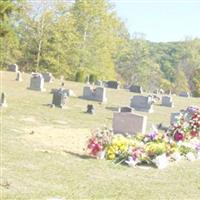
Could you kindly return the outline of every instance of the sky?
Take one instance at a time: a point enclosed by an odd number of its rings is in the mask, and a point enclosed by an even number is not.
[[[178,41],[183,40],[187,37],[195,38],[196,37],[200,38],[200,0],[110,0],[115,5],[115,9],[118,15],[125,23],[131,35],[132,35],[136,32],[145,34],[145,39],[155,42],[161,42]]]

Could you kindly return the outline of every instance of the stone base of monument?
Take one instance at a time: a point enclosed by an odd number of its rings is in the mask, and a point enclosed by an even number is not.
[[[3,107],[8,107],[8,104],[6,103],[0,103],[0,107],[2,108]]]

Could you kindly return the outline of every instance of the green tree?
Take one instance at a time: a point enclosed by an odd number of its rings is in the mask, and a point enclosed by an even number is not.
[[[93,0],[95,1],[87,0],[76,0],[71,12],[71,16],[70,17],[74,23],[74,25],[79,41],[74,52],[75,54],[79,59],[74,67],[82,69],[89,74],[93,73],[97,74],[99,78],[104,79],[111,79],[116,77],[115,68],[115,60],[113,59],[118,43],[120,36],[117,30],[119,30],[121,26],[121,22],[111,8],[111,5],[105,0]]]
[[[189,91],[189,88],[188,81],[185,74],[181,69],[177,69],[176,72],[176,79],[174,87],[176,88],[174,88],[176,92],[176,93],[180,93],[182,91]]]
[[[14,27],[16,20],[15,16],[18,11],[19,13],[21,4],[18,3],[18,1],[7,0],[5,1],[0,1],[0,62],[1,68],[4,67],[13,62],[16,62],[17,60],[20,55],[18,38],[15,32],[15,27]]]
[[[199,68],[195,70],[192,78],[192,82],[194,87],[192,93],[193,91],[193,95],[196,97],[200,97],[200,68]]]

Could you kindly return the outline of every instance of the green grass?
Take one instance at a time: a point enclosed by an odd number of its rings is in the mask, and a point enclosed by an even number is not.
[[[61,82],[57,80],[51,84],[46,84],[47,91],[42,93],[28,90],[30,75],[26,74],[23,75],[24,82],[15,82],[15,73],[9,72],[1,72],[2,85],[1,89],[7,94],[8,107],[1,109],[1,148],[2,152],[1,157],[1,167],[2,171],[0,179],[1,199],[45,199],[52,198],[75,199],[156,199],[195,200],[200,199],[200,161],[189,162],[184,160],[177,163],[173,163],[167,168],[163,170],[159,170],[154,168],[145,169],[137,167],[131,168],[124,166],[116,165],[109,161],[91,159],[83,156],[84,152],[83,150],[86,138],[90,135],[90,129],[105,125],[111,127],[113,109],[123,105],[128,105],[133,93],[123,90],[107,89],[108,103],[104,105],[74,97],[69,99],[67,109],[51,108],[47,106],[52,100],[51,88],[58,88]],[[175,104],[175,108],[168,108],[155,105],[155,113],[148,114],[148,127],[159,122],[169,123],[170,113],[185,108],[190,105],[196,105],[200,106],[200,98],[190,98],[174,97]],[[83,84],[72,82],[65,82],[65,87],[74,90],[77,96],[82,96]],[[86,107],[89,102],[94,104],[96,109],[96,114],[93,116],[85,114]],[[29,133],[34,130],[33,136]]]

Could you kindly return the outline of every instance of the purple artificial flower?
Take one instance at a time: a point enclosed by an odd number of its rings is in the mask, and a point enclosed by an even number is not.
[[[152,132],[148,133],[148,138],[149,136],[150,140],[154,140],[157,134],[156,131],[150,131]]]
[[[196,147],[197,151],[199,151],[200,153],[200,143],[199,144],[198,143]]]

